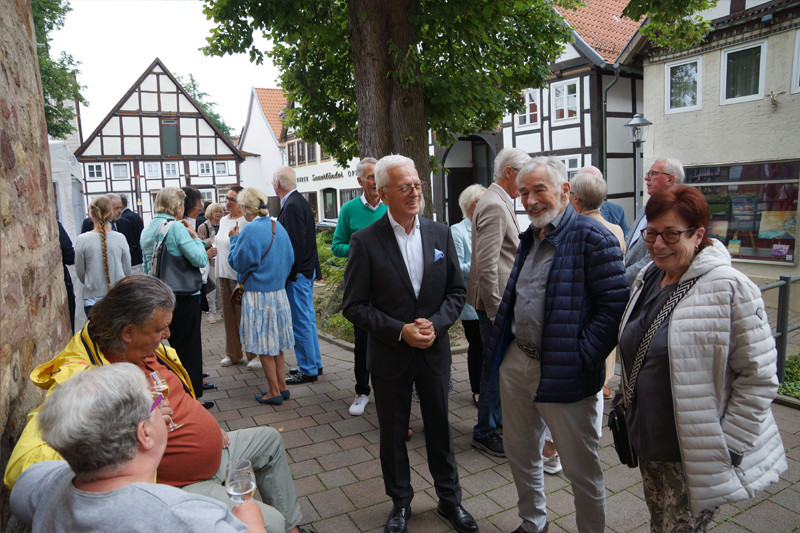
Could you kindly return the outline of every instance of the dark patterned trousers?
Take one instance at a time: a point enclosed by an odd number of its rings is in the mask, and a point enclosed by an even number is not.
[[[689,509],[689,502],[684,470],[681,462],[660,462],[640,460],[640,470],[642,475],[645,499],[651,516],[650,527],[651,533],[702,533],[707,532],[709,526],[713,521],[713,516],[720,508],[705,509],[697,516],[692,516]]]

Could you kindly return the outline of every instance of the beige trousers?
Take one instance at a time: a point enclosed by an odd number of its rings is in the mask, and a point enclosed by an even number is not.
[[[226,356],[236,363],[243,359],[243,352],[240,340],[240,329],[241,307],[237,305],[233,305],[230,298],[237,285],[237,281],[231,279],[219,277],[217,280],[218,288],[221,294],[223,319],[224,323],[226,339]],[[248,355],[248,361],[257,356]]]

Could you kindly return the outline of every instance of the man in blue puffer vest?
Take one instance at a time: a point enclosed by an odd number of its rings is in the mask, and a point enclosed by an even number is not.
[[[524,165],[516,178],[520,196],[532,224],[522,235],[514,265],[496,318],[490,346],[494,359],[492,372],[499,371],[501,402],[503,408],[505,449],[519,496],[518,508],[523,521],[517,532],[542,533],[548,528],[543,478],[542,450],[545,426],[550,428],[561,457],[565,475],[572,482],[576,511],[577,530],[581,532],[603,532],[605,528],[605,494],[603,474],[597,452],[598,445],[596,395],[604,383],[606,357],[617,343],[617,331],[629,294],[622,253],[616,238],[599,222],[577,213],[569,204],[570,187],[565,166],[555,158],[537,157]]]

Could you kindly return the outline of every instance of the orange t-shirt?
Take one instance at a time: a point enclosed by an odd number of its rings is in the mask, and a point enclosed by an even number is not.
[[[168,434],[167,446],[157,471],[157,482],[179,487],[209,479],[217,473],[220,466],[223,446],[221,430],[218,423],[200,402],[187,393],[180,378],[166,366],[159,362],[155,355],[151,355],[139,365],[146,373],[159,371],[169,384],[169,403],[174,412],[172,418],[177,424],[184,423],[183,426]]]

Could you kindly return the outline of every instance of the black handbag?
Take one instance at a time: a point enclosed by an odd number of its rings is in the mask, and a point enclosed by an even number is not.
[[[623,400],[612,407],[609,413],[608,424],[620,462],[631,468],[638,468],[638,458],[630,443],[627,425],[626,414],[627,405],[632,401],[639,372],[654,335],[656,331],[667,318],[675,307],[699,278],[695,277],[680,283],[672,293],[646,332],[638,348],[631,373],[627,383],[623,390]]]
[[[165,239],[162,239],[154,252],[151,271],[155,277],[159,278],[171,288],[176,296],[193,295],[199,292],[203,284],[201,272],[199,268],[191,264],[187,258],[183,256],[175,257],[166,250]],[[164,234],[168,233],[171,222],[167,222]]]

